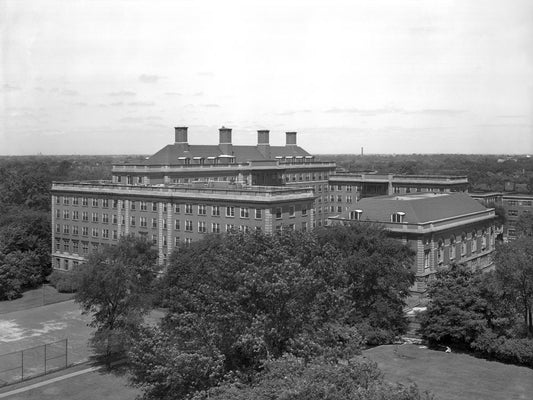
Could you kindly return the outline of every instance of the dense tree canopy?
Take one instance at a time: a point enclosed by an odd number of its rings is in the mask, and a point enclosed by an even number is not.
[[[166,274],[162,280],[165,302],[169,312],[159,327],[147,328],[140,333],[130,352],[134,383],[143,388],[146,399],[173,398],[177,385],[190,391],[207,390],[230,372],[244,381],[251,379],[267,359],[276,359],[288,353],[308,361],[320,356],[329,362],[350,358],[359,353],[361,343],[372,329],[388,332],[390,338],[405,329],[402,308],[403,300],[414,276],[410,270],[411,252],[399,243],[386,240],[382,231],[375,227],[336,227],[331,233],[331,242],[325,234],[292,232],[270,235],[259,232],[207,236],[204,240],[173,252]],[[177,367],[196,359],[196,366]],[[346,240],[354,240],[357,244],[346,246]],[[374,290],[363,287],[370,284]],[[366,332],[359,328],[366,325]]]

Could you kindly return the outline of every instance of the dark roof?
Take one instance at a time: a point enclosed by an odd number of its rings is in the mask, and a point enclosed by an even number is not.
[[[150,165],[174,165],[179,164],[178,157],[189,157],[187,158],[201,157],[205,158],[210,157],[218,157],[225,154],[219,145],[191,145],[185,146],[182,144],[172,144],[166,146],[152,156],[145,160],[143,164]],[[265,160],[266,158],[261,154],[256,146],[233,145],[231,155],[234,156],[237,163],[249,161]],[[270,157],[267,159],[275,159],[276,156],[309,156],[310,154],[298,146],[270,146]]]
[[[408,195],[382,196],[365,198],[356,203],[354,208],[363,210],[362,216],[361,220],[367,220],[383,222],[390,222],[392,214],[396,212],[405,212],[404,222],[411,223],[423,223],[445,219],[482,211],[487,210],[484,206],[465,193],[419,193]]]

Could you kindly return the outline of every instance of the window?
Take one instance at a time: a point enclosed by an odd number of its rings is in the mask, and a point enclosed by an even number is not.
[[[86,197],[82,197],[82,206],[88,206],[88,198]]]
[[[157,204],[158,203],[154,202],[152,204],[152,211],[155,212],[157,211]],[[192,211],[191,212],[192,214]]]
[[[450,260],[454,260],[456,256],[456,247],[455,238],[452,237],[450,240]]]
[[[276,219],[281,219],[282,217],[282,208],[279,208],[279,207],[275,209],[275,213]]]
[[[342,202],[342,195],[338,195],[337,198],[337,202]]]
[[[152,228],[157,228],[157,220],[156,218],[152,218],[152,225],[151,223]]]
[[[205,221],[199,221],[198,224],[198,232],[201,233],[206,233],[206,225]]]
[[[163,229],[167,229],[167,220],[165,219],[163,219]]]
[[[110,238],[109,237],[109,229],[102,229],[102,237],[106,239]]]
[[[69,243],[68,241],[64,241],[63,244],[63,249],[65,252],[69,252],[70,248]]]
[[[82,235],[84,236],[88,236],[88,227],[84,226],[83,228],[82,226]]]
[[[60,242],[57,238],[56,240],[56,244],[55,242],[56,247],[56,251],[57,249],[59,252],[60,248]]]
[[[185,244],[186,246],[190,246],[192,242],[192,238],[185,238]]]
[[[307,222],[302,222],[301,225],[301,230],[304,232],[308,231],[307,230]]]
[[[403,223],[404,218],[405,214],[404,212],[396,212],[391,215],[391,222],[396,223]]]
[[[179,204],[175,204],[174,207],[174,212],[176,213],[180,213],[180,206]]]
[[[174,227],[175,230],[180,230],[180,220],[175,220]]]
[[[295,208],[294,206],[290,206],[289,209],[289,217],[294,217],[295,215]]]
[[[467,252],[466,239],[465,237],[461,243],[461,256],[465,256]]]
[[[78,220],[79,218],[79,212],[77,211],[73,211],[72,215],[72,219],[74,220]]]
[[[234,217],[235,215],[235,207],[231,206],[227,206],[229,207],[226,207],[226,217]]]
[[[66,196],[63,199],[63,204],[65,205],[69,205],[70,201],[70,198]]]
[[[424,252],[424,268],[426,269],[430,267],[430,252],[431,251],[427,250],[425,251]]]
[[[82,253],[84,254],[88,254],[88,244],[87,242],[83,242],[82,245]]]
[[[73,250],[72,248],[73,252],[73,253],[78,254],[79,250],[79,242],[77,241],[73,241],[72,244]]]
[[[61,198],[60,196],[56,196],[55,200],[56,198],[56,204],[61,204]]]
[[[157,235],[153,234],[152,237],[152,241],[153,245],[157,245]]]
[[[70,229],[69,225],[63,225],[63,233],[65,234],[69,234],[69,229]]]
[[[348,185],[346,187],[346,191],[348,192],[352,192],[353,188],[352,186]]]
[[[471,252],[476,252],[477,250],[477,236],[475,232],[473,232],[472,235],[471,248]]]
[[[255,219],[262,219],[262,209],[255,209]]]
[[[185,207],[185,213],[188,214],[192,214],[193,212],[193,208],[192,204],[186,204]]]
[[[141,201],[140,204],[140,210],[143,211],[147,211],[147,202],[143,201]]]
[[[92,228],[92,237],[98,237],[98,229],[96,228]]]
[[[212,206],[212,216],[220,216],[220,207],[218,206]]]
[[[346,196],[346,202],[348,203],[352,203],[353,201],[353,200],[352,196]]]
[[[113,214],[112,217],[112,222],[113,224],[117,224],[118,222],[118,216],[115,214]]]
[[[92,216],[92,222],[98,222],[98,213],[94,213],[93,211]]]
[[[130,220],[130,224],[131,226],[135,226],[136,224],[136,220],[135,216],[131,216]]]
[[[74,235],[78,235],[79,233],[79,227],[77,225],[73,225],[72,228],[72,234]]]
[[[206,205],[202,204],[198,205],[198,215],[206,215],[207,213],[207,209]]]
[[[240,210],[240,217],[243,218],[249,218],[249,210],[250,209],[241,207]]]
[[[63,218],[66,219],[70,219],[70,211],[68,210],[64,210],[63,213]]]
[[[185,229],[187,232],[192,232],[193,228],[193,224],[191,220],[186,220],[186,224]]]
[[[220,224],[218,223],[212,223],[212,230],[211,228],[212,233],[220,233]]]
[[[56,224],[56,233],[60,233],[61,232],[61,228],[60,224]]]
[[[439,245],[438,249],[437,250],[437,255],[438,263],[441,264],[443,263],[443,250],[442,245]]]
[[[98,199],[94,198],[92,198],[92,206],[94,207],[98,207]]]
[[[140,217],[140,226],[143,227],[147,227],[147,221],[146,217]]]
[[[174,242],[175,246],[179,246],[180,244],[180,239],[179,237],[175,237]]]
[[[232,231],[234,229],[234,225],[232,224],[226,224],[226,232]]]
[[[342,212],[342,206],[337,206],[337,212],[340,213]]]
[[[118,209],[118,200],[112,200],[112,207],[116,209],[117,207]]]
[[[134,201],[130,201],[130,209],[132,210],[136,210],[136,202]]]
[[[508,215],[511,216],[518,216],[518,210],[508,210]]]
[[[118,238],[118,234],[117,230],[113,230],[112,233],[112,238],[113,240],[117,240]]]
[[[56,209],[56,218],[59,219],[61,218],[61,211],[60,209]]]
[[[86,223],[89,219],[88,218],[88,212],[82,212],[82,221],[86,221]]]
[[[102,207],[104,208],[108,208],[109,206],[109,199],[105,198],[106,199],[102,199]]]
[[[102,222],[107,224],[108,222],[109,224],[109,214],[105,213],[103,213],[102,216]]]

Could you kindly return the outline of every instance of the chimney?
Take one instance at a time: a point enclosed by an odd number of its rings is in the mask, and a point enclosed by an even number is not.
[[[266,159],[270,159],[271,155],[270,154],[269,133],[269,130],[258,130],[258,142],[257,146],[258,150]]]
[[[230,155],[232,155],[233,151],[232,150],[232,129],[223,127],[219,129],[219,146],[223,154]]]
[[[286,132],[286,146],[296,146],[297,144],[296,137],[297,133],[295,132]]]
[[[175,127],[175,143],[188,143],[188,128],[186,127]]]
[[[188,150],[188,128],[186,127],[175,127],[175,144],[176,144],[183,148],[184,151]]]

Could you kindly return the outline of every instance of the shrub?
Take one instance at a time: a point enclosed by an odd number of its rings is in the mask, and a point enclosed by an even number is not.
[[[77,285],[72,272],[54,270],[48,278],[52,286],[54,286],[59,292],[64,293],[72,293],[77,291]]]
[[[499,361],[504,362],[531,367],[533,367],[533,340],[529,339],[511,339],[503,337],[499,337],[491,331],[487,331],[481,334],[471,345],[473,349],[481,353],[481,355],[495,359]]]

